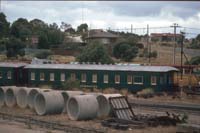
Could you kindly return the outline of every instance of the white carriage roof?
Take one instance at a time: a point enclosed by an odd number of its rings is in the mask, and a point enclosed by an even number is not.
[[[150,66],[132,65],[106,65],[100,64],[102,65],[92,64],[28,64],[30,65],[26,65],[25,68],[38,69],[61,69],[78,70],[97,70],[114,71],[137,71],[154,72],[166,72],[173,71],[177,71],[179,70],[173,67],[167,66]]]
[[[27,65],[26,63],[20,63],[6,62],[0,62],[0,67],[9,67],[16,68],[21,67]]]

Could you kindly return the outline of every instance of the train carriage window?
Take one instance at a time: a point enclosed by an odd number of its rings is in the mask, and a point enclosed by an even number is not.
[[[50,81],[54,81],[54,73],[50,73]]]
[[[0,72],[0,78],[2,78],[2,72]]]
[[[157,79],[156,76],[151,76],[151,85],[156,85],[157,84],[157,80],[156,82]]]
[[[108,75],[106,73],[104,76],[104,83],[108,83]]]
[[[31,72],[31,80],[35,80],[35,73],[33,72]]]
[[[132,84],[132,75],[128,75],[127,78],[127,82],[128,84]]]
[[[97,74],[93,74],[92,77],[92,82],[95,83],[97,82]]]
[[[75,73],[71,73],[71,80],[76,80],[76,76]]]
[[[120,83],[120,75],[115,75],[115,83],[118,84]]]
[[[134,76],[134,84],[138,84],[142,85],[143,83],[143,76]]]
[[[11,73],[11,71],[8,71],[7,74],[7,79],[11,79],[12,78]]]
[[[86,74],[84,73],[82,74],[81,75],[81,82],[86,82]]]
[[[40,80],[43,81],[44,81],[45,77],[44,73],[40,73]]]
[[[65,73],[61,73],[61,79],[60,77],[61,81],[65,81]]]

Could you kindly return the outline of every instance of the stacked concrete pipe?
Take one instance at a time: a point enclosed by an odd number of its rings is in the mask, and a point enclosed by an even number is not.
[[[0,87],[0,107],[4,106],[5,102],[5,94],[7,89],[10,88],[15,87],[13,86],[4,86]]]
[[[96,98],[97,97],[93,95],[89,95],[85,94],[87,95],[78,95],[70,97],[67,103],[67,109],[68,115],[71,120],[86,120],[96,118],[98,109],[98,103]]]
[[[28,96],[27,100],[28,106],[30,109],[34,109],[34,99],[37,94],[41,92],[47,92],[51,90],[49,89],[44,89],[36,88],[32,88],[28,94]]]
[[[123,95],[119,94],[103,94],[101,95],[97,95],[97,97],[96,97],[98,102],[99,108],[98,113],[97,111],[97,116],[100,118],[105,117],[110,115],[112,111],[109,103],[109,98],[112,97],[118,97]]]
[[[58,114],[62,113],[64,106],[64,99],[60,91],[50,91],[48,92],[41,92],[36,95],[34,99],[34,108],[37,114],[39,115],[54,114]]]
[[[14,86],[15,87],[10,87],[6,90],[5,95],[5,102],[8,107],[13,107],[17,104],[16,100],[16,96],[19,90],[19,88]]]
[[[64,106],[63,113],[66,113],[67,111],[67,102],[69,98],[76,95],[80,95],[85,94],[81,91],[62,91],[61,93],[64,99]]]
[[[17,101],[17,105],[22,108],[26,108],[28,105],[28,96],[29,92],[33,89],[34,89],[36,88],[31,88],[21,87],[18,92],[16,98]]]

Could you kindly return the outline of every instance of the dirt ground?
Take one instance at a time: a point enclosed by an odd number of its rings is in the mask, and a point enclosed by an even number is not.
[[[145,98],[139,98],[133,95],[128,95],[128,98],[132,100],[139,100],[151,102],[152,100],[152,102],[163,103],[178,103],[176,104],[180,103],[195,104],[200,104],[200,96],[196,95],[195,96],[191,96],[183,94],[181,98],[176,97],[175,99],[173,96],[170,96],[165,94],[162,96],[155,96],[151,98],[143,99]]]
[[[144,129],[129,129],[125,131],[121,130],[116,130],[109,128],[103,127],[100,122],[102,121],[99,119],[84,121],[73,121],[68,118],[67,114],[52,115],[40,116],[36,115],[36,113],[35,112],[28,109],[21,109],[17,107],[13,108],[4,107],[0,109],[0,113],[1,112],[18,115],[24,115],[33,117],[39,119],[49,121],[56,122],[73,126],[78,127],[80,127],[92,129],[97,129],[110,133],[133,133],[131,132],[138,133],[147,133],[145,132],[152,133],[161,133],[159,132],[168,133],[173,133],[176,131],[176,127],[170,126],[172,127],[156,127],[154,128],[148,127]],[[50,131],[47,129],[42,129],[35,126],[31,126],[31,128],[24,124],[20,123],[2,120],[0,118],[0,133],[13,133],[13,131],[16,133],[30,133],[34,132],[42,133],[46,133],[50,132],[52,133],[56,132],[57,133],[59,131]],[[141,111],[137,112],[136,110],[136,113],[141,113]]]

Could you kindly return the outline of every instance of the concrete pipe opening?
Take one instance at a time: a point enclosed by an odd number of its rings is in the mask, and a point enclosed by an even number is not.
[[[28,107],[31,109],[33,109],[34,105],[34,100],[35,96],[41,91],[38,89],[34,89],[30,90],[30,91],[28,95]]]
[[[16,100],[15,91],[17,90],[13,90],[18,88],[14,88],[12,89],[10,88],[6,90],[5,97],[5,102],[8,107],[12,107],[16,105]]]
[[[61,92],[55,91],[50,91],[48,92],[42,92],[37,94],[34,99],[34,106],[35,110],[38,115],[55,114],[57,114],[62,113],[64,106],[64,100],[62,96]]]
[[[18,92],[16,97],[17,101],[17,105],[22,108],[26,108],[28,105],[28,93],[29,93],[31,89],[29,88],[20,88]]]
[[[67,103],[67,109],[68,115],[71,120],[85,120],[92,119],[96,118],[97,114],[98,107],[98,103],[96,97],[93,95],[78,95],[70,97]]]
[[[109,102],[109,98],[112,97],[118,97],[122,95],[120,94],[104,94],[102,95],[98,95],[97,98],[98,103],[99,107],[99,109],[97,113],[97,115],[99,118],[104,117],[106,117],[110,115],[112,111],[111,112],[111,108]]]
[[[66,113],[67,111],[67,102],[69,99],[69,97],[73,97],[72,96],[84,94],[82,91],[62,91],[61,93],[64,99],[64,106],[63,113]]]
[[[1,108],[4,104],[5,95],[4,92],[3,88],[0,87],[0,106]]]

